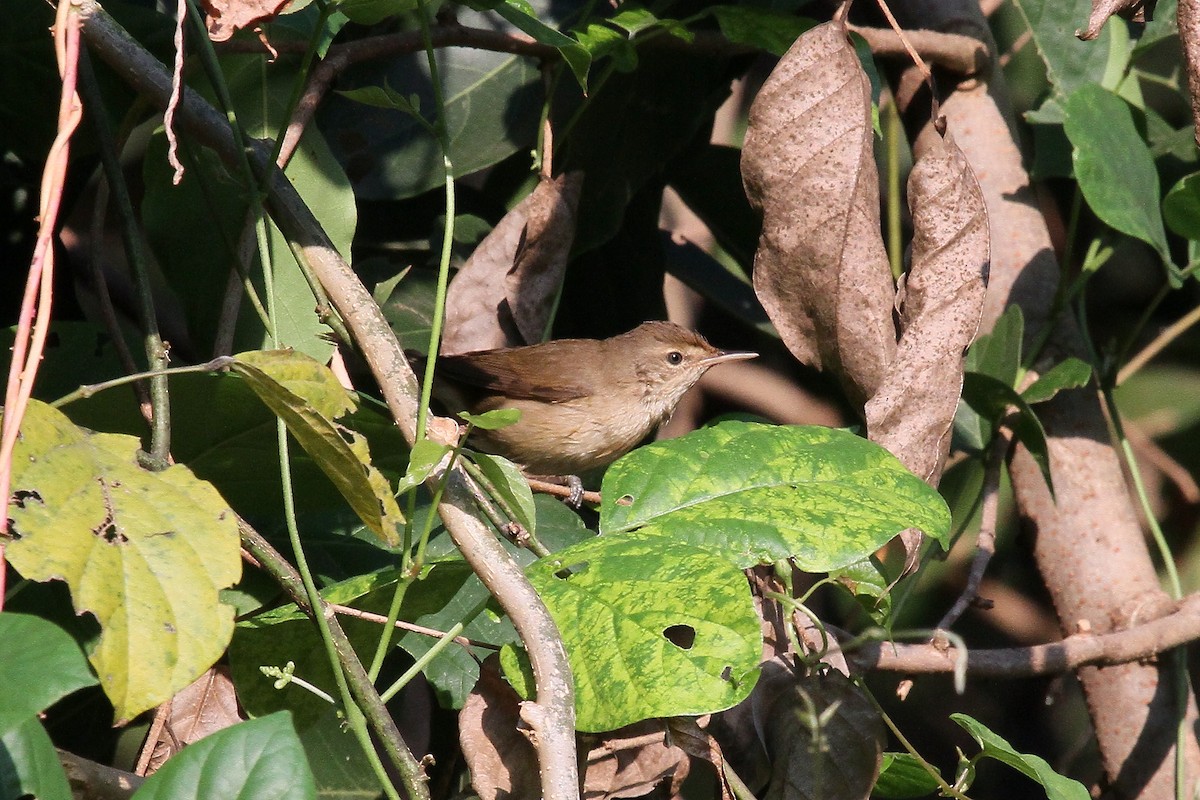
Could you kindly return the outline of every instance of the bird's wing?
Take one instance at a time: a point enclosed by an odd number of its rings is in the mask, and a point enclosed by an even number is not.
[[[541,359],[533,353],[528,358],[515,357],[511,351],[502,355],[485,352],[474,353],[469,356],[444,356],[437,361],[439,374],[465,385],[475,387],[489,394],[501,395],[513,399],[527,399],[548,402],[562,402],[586,396],[591,393],[583,383],[571,383],[568,376],[556,376],[562,381],[555,379],[547,380],[545,376],[531,380],[528,376]]]

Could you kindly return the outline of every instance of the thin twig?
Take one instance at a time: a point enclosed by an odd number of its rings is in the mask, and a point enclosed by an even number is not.
[[[1115,385],[1120,385],[1143,367],[1171,343],[1199,321],[1200,323],[1200,304],[1187,314],[1166,328],[1122,367],[1118,373]]]
[[[334,603],[326,603],[327,607],[339,614],[381,624],[387,624],[387,616]],[[394,624],[396,628],[435,638],[444,638],[446,632],[397,619]],[[454,636],[453,641],[467,648],[474,647],[499,651],[501,647],[491,643],[476,641],[464,636]]]
[[[1001,467],[1011,445],[1011,436],[1004,433],[1008,428],[999,428],[987,456],[982,492],[981,517],[976,551],[964,590],[936,626],[940,630],[948,630],[976,598],[987,567],[995,552],[995,542],[998,514]]]
[[[914,47],[907,32],[901,27],[893,15],[885,0],[876,0],[879,7],[907,53],[926,81],[932,86],[932,74],[927,64]]]

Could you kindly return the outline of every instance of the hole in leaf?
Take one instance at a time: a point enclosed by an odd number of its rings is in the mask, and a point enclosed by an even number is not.
[[[100,525],[93,529],[93,533],[103,539],[106,543],[120,545],[127,543],[128,539],[117,527],[111,517],[109,517]]]
[[[633,495],[625,494],[616,500],[616,504],[622,506],[631,506],[634,500]]]
[[[732,678],[732,670],[731,665],[726,665],[721,672],[720,676],[722,680],[726,681],[730,681]]]
[[[573,576],[585,572],[588,566],[588,561],[584,561],[573,564],[564,566],[553,573],[555,577],[565,580]]]
[[[15,490],[12,496],[12,504],[19,508],[23,509],[27,507],[26,500],[32,500],[40,504],[44,503],[39,493],[33,490]]]
[[[679,624],[667,627],[663,632],[663,636],[674,645],[684,650],[689,650],[693,647],[696,636],[696,631],[692,626],[688,625]]]
[[[23,535],[16,529],[15,522],[12,518],[7,518],[7,537],[13,541],[19,540]]]

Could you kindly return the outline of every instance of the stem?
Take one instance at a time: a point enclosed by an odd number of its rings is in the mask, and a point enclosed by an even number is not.
[[[102,97],[87,52],[80,53],[80,88],[88,106],[93,110],[90,116],[98,140],[102,166],[120,217],[125,254],[133,278],[148,365],[151,370],[164,370],[170,362],[158,328],[153,289],[150,280],[147,254],[118,155],[114,137],[103,109]],[[148,470],[161,471],[169,465],[170,439],[170,402],[166,376],[159,374],[150,378],[151,428],[150,449],[139,452],[139,459]]]
[[[243,546],[280,585],[294,602],[311,617],[325,621],[334,645],[341,670],[334,669],[335,674],[343,674],[352,695],[390,760],[400,773],[408,795],[415,800],[429,800],[427,780],[419,764],[408,749],[387,709],[370,681],[349,640],[333,612],[324,601],[318,598],[319,605],[314,606],[305,588],[301,574],[255,530],[239,518],[239,530]]]
[[[59,408],[77,400],[89,398],[102,391],[160,375],[164,376],[194,373],[218,371],[227,368],[232,362],[232,357],[222,356],[203,364],[140,372],[118,377],[101,383],[80,386],[78,389],[54,401],[50,405],[55,408]]]
[[[381,698],[386,704],[414,678],[464,630],[464,623],[458,622],[448,631],[399,678],[388,689],[381,693]]]

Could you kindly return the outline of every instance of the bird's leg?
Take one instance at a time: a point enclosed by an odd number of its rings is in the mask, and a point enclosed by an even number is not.
[[[559,496],[569,505],[576,510],[580,508],[584,500],[595,503],[599,503],[599,494],[594,492],[585,492],[581,479],[576,475],[527,475],[532,488]],[[568,490],[566,494],[562,494],[562,486]]]

